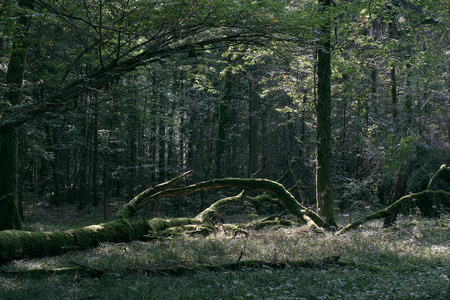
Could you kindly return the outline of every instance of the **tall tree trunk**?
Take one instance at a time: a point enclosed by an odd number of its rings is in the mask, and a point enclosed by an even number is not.
[[[222,158],[225,151],[225,142],[227,137],[227,133],[226,129],[229,123],[229,107],[232,95],[232,77],[231,70],[226,70],[226,72],[223,81],[223,85],[221,94],[220,98],[219,109],[219,114],[218,127],[216,139],[216,147],[215,152],[216,156],[215,161],[215,177],[219,178],[223,176],[222,163]]]
[[[250,178],[252,173],[258,170],[259,167],[258,162],[258,148],[259,150],[258,143],[258,119],[257,117],[258,113],[259,99],[259,95],[254,91],[255,87],[254,83],[251,81],[249,81],[249,88],[250,92],[249,97],[249,116],[248,120],[249,124],[249,135],[248,139],[249,147],[249,160],[247,176]]]
[[[13,128],[0,135],[0,155],[1,159],[0,164],[0,230],[7,229],[21,229],[22,225],[19,209],[17,191],[18,153],[18,132],[17,128]],[[33,1],[29,0],[19,0],[19,7],[24,9],[20,14],[18,20],[18,34],[14,39],[10,58],[6,75],[6,91],[4,95],[4,101],[12,106],[17,106],[20,102],[23,81],[26,63],[26,57],[28,45],[28,31],[31,24],[31,16],[25,10],[33,8]],[[0,119],[4,118],[8,119],[8,111],[1,108]]]
[[[98,102],[96,97],[95,99],[94,109],[93,116],[93,147],[92,176],[93,206],[97,207],[99,205],[98,194],[98,160],[99,156],[98,141]]]
[[[317,116],[317,139],[316,158],[317,162],[316,177],[316,197],[318,213],[329,225],[336,226],[334,211],[332,177],[332,151],[331,128],[331,57],[331,33],[329,21],[327,21],[321,28],[321,37],[319,41],[317,53],[318,60],[317,65],[318,80],[317,87],[317,94],[318,98],[316,110]],[[322,7],[322,14],[327,18],[327,10],[331,5],[331,0],[318,0]]]
[[[159,146],[158,151],[158,169],[159,174],[158,176],[160,182],[165,181],[166,173],[166,133],[165,135],[166,128],[165,119],[164,121],[165,110],[163,106],[162,100],[159,104],[160,106],[160,113],[158,131]]]
[[[53,159],[51,159],[50,164],[52,174],[53,184],[53,194],[50,199],[50,206],[60,206],[60,177],[57,171],[59,159],[59,155],[58,151],[55,146],[57,142],[57,138],[56,129],[47,124],[46,129],[47,143],[49,150],[53,152]]]
[[[406,62],[407,74],[407,78],[406,82],[407,88],[406,92],[405,105],[405,110],[407,114],[407,121],[405,131],[407,131],[407,127],[412,125],[411,124],[413,119],[412,98],[412,84],[411,79],[412,75],[411,68],[412,64],[408,62],[407,64]]]
[[[137,139],[137,113],[136,108],[137,104],[136,95],[135,95],[132,103],[129,108],[128,123],[129,128],[128,133],[128,162],[129,166],[128,175],[128,198],[134,198],[134,191],[136,183],[136,178],[137,156],[137,145],[136,147]]]
[[[394,123],[397,123],[398,118],[397,103],[398,102],[397,95],[397,90],[396,73],[396,69],[394,65],[391,69],[391,95],[393,110],[393,117]]]

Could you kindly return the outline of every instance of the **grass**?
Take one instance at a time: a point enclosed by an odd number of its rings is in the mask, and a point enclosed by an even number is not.
[[[234,238],[222,232],[206,237],[181,236],[145,242],[138,241],[118,244],[106,243],[88,251],[70,252],[59,256],[40,259],[15,261],[0,267],[0,299],[450,299],[450,219],[448,215],[435,220],[423,219],[419,217],[404,217],[391,229],[382,229],[379,222],[370,223],[341,236],[314,234],[305,227],[285,228],[269,228],[250,232],[249,238],[241,237]],[[340,260],[355,262],[352,266],[345,267],[337,266],[306,268],[276,270],[268,267],[243,269],[239,271],[193,271],[181,276],[171,276],[149,272],[158,268],[185,265],[189,266],[235,262],[242,253],[242,260],[263,260],[269,262],[314,260],[318,262],[330,256],[340,256]],[[97,278],[82,273],[52,273],[37,275],[27,271],[39,269],[49,270],[74,266],[73,262],[107,271]],[[27,226],[32,229],[55,229],[55,220],[46,225],[36,215]],[[84,224],[86,220],[80,220],[73,216],[73,224]],[[58,227],[62,229],[71,225],[66,221]],[[340,215],[342,224],[346,222],[345,217]]]

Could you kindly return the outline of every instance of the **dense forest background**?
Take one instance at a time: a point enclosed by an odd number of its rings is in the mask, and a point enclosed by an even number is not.
[[[95,207],[107,217],[110,205],[125,203],[144,189],[192,169],[195,173],[185,180],[193,182],[223,177],[250,177],[265,160],[268,164],[259,177],[281,181],[303,204],[310,206],[315,204],[317,72],[317,46],[324,20],[316,1],[104,1],[100,0],[50,1],[4,1],[0,6],[0,83],[2,87],[0,125],[2,130],[18,119],[18,200],[24,205],[75,205],[79,208]],[[335,206],[343,211],[356,203],[371,207],[381,207],[393,202],[394,193],[423,190],[434,172],[444,163],[450,163],[449,38],[449,15],[446,1],[383,0],[379,1],[334,1],[327,15],[331,21],[332,71],[332,168]],[[12,103],[6,98],[8,65],[18,49],[26,52],[21,103]],[[195,211],[212,202],[206,191],[186,199],[166,200],[151,208],[166,214],[186,215],[186,210]],[[423,213],[434,214],[445,208],[438,200],[432,208],[423,209]],[[402,177],[405,182],[403,188],[396,184]]]

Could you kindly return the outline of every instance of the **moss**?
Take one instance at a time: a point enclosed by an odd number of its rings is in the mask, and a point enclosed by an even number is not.
[[[148,220],[147,223],[150,228],[153,232],[155,234],[156,234],[168,228],[178,227],[191,224],[198,224],[198,225],[202,224],[202,222],[198,220],[190,218],[177,218],[169,219],[153,218],[155,219]]]
[[[240,195],[224,198],[220,200],[219,200],[214,203],[209,207],[196,216],[195,219],[200,220],[204,223],[205,223],[209,222],[214,214],[223,208],[229,205],[237,204],[242,202],[244,198],[243,197],[243,193],[238,194]]]
[[[135,237],[135,232],[132,224],[126,219],[121,219],[102,224],[94,225],[89,226],[77,229],[71,230],[70,233],[74,235],[76,239],[78,247],[84,248],[97,245],[98,243],[110,241],[110,242],[114,242],[131,241],[132,238]]]
[[[122,207],[122,208],[118,210],[114,217],[116,220],[125,218],[127,219],[131,217],[136,213],[137,209],[133,204],[129,204]]]
[[[276,218],[277,219],[267,220],[257,220],[252,222],[248,224],[248,226],[258,230],[269,226],[293,226],[298,225],[298,224],[289,220]]]
[[[49,255],[62,253],[76,246],[74,238],[70,233],[64,232],[33,232],[13,230],[0,231],[0,261],[7,261],[21,258],[24,256],[28,256],[32,257]]]
[[[196,224],[189,224],[187,225],[186,225],[175,227],[168,228],[160,232],[162,236],[184,235],[182,234],[195,235],[200,235],[207,236],[213,233],[213,231],[210,227]]]

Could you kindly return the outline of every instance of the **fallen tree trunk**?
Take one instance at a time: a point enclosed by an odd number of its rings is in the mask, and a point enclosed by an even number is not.
[[[81,228],[64,231],[44,232],[33,232],[14,230],[8,230],[0,231],[0,263],[18,259],[40,257],[59,254],[74,249],[83,249],[94,247],[103,242],[128,242],[133,240],[146,239],[149,233],[154,235],[167,229],[189,225],[197,225],[205,227],[212,227],[209,221],[214,213],[225,206],[239,203],[245,200],[247,190],[252,190],[270,194],[276,197],[286,208],[290,213],[298,218],[300,222],[317,231],[323,232],[330,227],[320,216],[302,205],[279,183],[265,179],[247,179],[235,178],[217,179],[198,183],[180,188],[173,188],[176,184],[192,172],[186,172],[178,177],[149,189],[138,195],[116,213],[115,220],[103,224],[93,225]],[[238,188],[244,190],[239,195],[222,199],[216,202],[199,214],[194,218],[182,218],[141,220],[133,223],[129,221],[138,209],[153,201],[167,197],[182,196],[214,188]],[[428,195],[443,195],[450,200],[450,192],[440,190],[436,191],[431,190],[434,181],[444,172],[450,172],[450,168],[443,165],[431,179],[427,189],[421,192],[408,195],[403,197],[388,207],[354,222],[339,230],[336,234],[340,234],[357,227],[367,221],[385,217],[408,201]]]
[[[149,220],[143,220],[133,223],[128,220],[141,208],[153,201],[167,197],[186,195],[203,190],[215,188],[239,188],[245,190],[255,190],[269,193],[275,195],[286,207],[290,212],[311,227],[322,231],[326,225],[318,215],[299,204],[293,196],[280,184],[273,181],[261,179],[222,179],[203,182],[177,189],[170,189],[176,184],[191,173],[191,170],[169,181],[148,189],[137,196],[117,212],[114,221],[65,231],[43,232],[34,232],[14,230],[0,231],[0,263],[18,259],[40,257],[59,254],[74,249],[83,249],[94,247],[103,242],[128,242],[134,240],[145,239],[149,233],[155,234],[166,229],[193,224],[211,227],[210,218],[221,207],[243,201],[245,191],[237,196],[219,200],[194,218],[180,218],[164,219],[156,218]]]
[[[142,239],[151,232],[155,234],[168,228],[173,227],[191,224],[201,224],[198,220],[187,218],[182,218],[164,219],[156,218],[149,220],[144,220],[132,223],[127,219],[123,218],[106,223],[95,225],[64,231],[42,232],[34,232],[14,230],[5,230],[0,232],[0,263],[26,258],[34,258],[60,254],[72,250],[81,250],[96,246],[104,242],[128,242]]]

